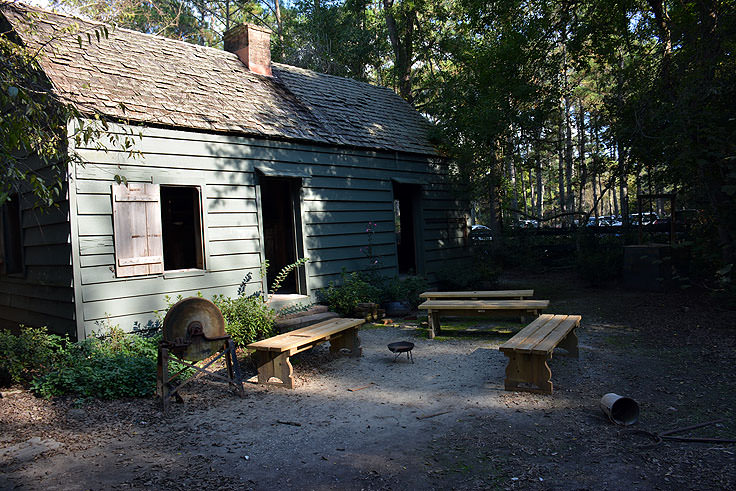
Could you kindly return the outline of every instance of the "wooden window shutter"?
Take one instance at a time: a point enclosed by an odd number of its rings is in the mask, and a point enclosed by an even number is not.
[[[159,184],[142,184],[130,183],[126,184],[112,184],[115,257],[116,277],[123,277],[147,275],[164,273],[163,253],[161,212]]]

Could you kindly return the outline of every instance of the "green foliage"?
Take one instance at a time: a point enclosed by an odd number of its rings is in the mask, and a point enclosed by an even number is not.
[[[252,342],[269,337],[273,335],[273,327],[276,316],[275,311],[266,304],[260,296],[240,296],[232,298],[221,295],[213,298],[214,302],[221,311],[226,322],[226,331],[239,346],[243,347]]]
[[[305,264],[309,261],[309,257],[304,257],[299,259],[293,263],[286,266],[280,271],[274,279],[272,284],[270,288],[270,294],[272,295],[279,290],[283,282],[288,276],[291,272],[297,269]]]
[[[113,399],[125,397],[143,397],[153,395],[156,389],[156,368],[157,346],[161,336],[146,338],[133,334],[127,334],[116,326],[111,326],[106,334],[90,337],[80,342],[67,344],[60,352],[53,369],[44,375],[34,378],[30,386],[34,392],[43,397],[74,395],[84,398]]]
[[[5,386],[11,383],[27,384],[35,377],[49,372],[59,357],[64,345],[64,339],[56,335],[50,334],[43,328],[34,328],[22,326],[20,332],[16,334],[6,330],[0,331],[0,386]]]
[[[108,122],[97,115],[84,115],[75,107],[66,103],[63,97],[52,89],[39,64],[46,47],[36,51],[27,48],[5,33],[0,33],[0,127],[0,196],[0,206],[13,194],[30,190],[33,202],[38,208],[50,208],[63,198],[62,188],[70,162],[79,162],[79,157],[68,149],[68,137],[78,145],[91,145],[104,150],[102,135],[113,145],[120,145],[127,151],[132,147],[132,135],[107,135]],[[54,37],[58,39],[69,37],[77,40],[82,49],[93,43],[105,42],[109,34],[107,27],[101,26],[85,31],[80,31],[78,25],[73,24],[55,32]],[[42,21],[42,14],[30,11],[24,18],[29,30],[34,32],[36,23]],[[2,2],[6,9],[16,8],[12,3]]]
[[[365,303],[369,302],[376,303],[380,302],[381,298],[381,290],[364,279],[362,274],[356,272],[350,273],[343,271],[341,275],[341,279],[340,283],[330,282],[327,288],[320,291],[321,300],[329,305],[329,309],[344,315],[352,315],[355,311],[359,303]]]
[[[400,301],[409,303],[411,308],[415,309],[421,302],[419,295],[429,289],[429,283],[425,277],[419,276],[408,276],[410,277],[400,278],[396,277],[385,281],[383,290],[381,296],[383,302]]]

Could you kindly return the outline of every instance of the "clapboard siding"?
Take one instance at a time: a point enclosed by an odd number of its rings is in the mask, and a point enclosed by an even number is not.
[[[218,293],[233,296],[245,275],[252,274],[249,291],[261,289],[258,272],[263,258],[257,184],[260,171],[305,174],[299,194],[304,252],[310,259],[307,282],[311,293],[340,279],[342,271],[365,270],[368,266],[367,254],[360,249],[368,246],[367,223],[376,223],[372,238],[373,254],[380,259],[380,271],[387,276],[397,275],[392,179],[422,183],[421,203],[423,256],[429,274],[442,266],[431,251],[450,245],[455,253],[463,253],[464,247],[455,248],[455,239],[463,239],[464,230],[458,224],[464,213],[452,196],[446,180],[447,166],[422,156],[303,144],[294,144],[270,140],[151,128],[133,128],[133,134],[141,133],[132,150],[141,154],[112,149],[102,151],[93,147],[76,149],[86,164],[75,167],[74,182],[79,258],[79,298],[82,303],[81,328],[87,334],[107,317],[127,330],[155,323],[154,311],[166,308],[165,297],[187,296],[201,292],[206,298]],[[205,272],[184,276],[169,274],[121,278],[115,277],[111,185],[122,177],[129,182],[201,186],[205,235]]]
[[[50,331],[58,333],[75,333],[74,292],[72,287],[71,248],[71,231],[69,221],[69,205],[66,197],[67,189],[66,184],[62,190],[62,198],[56,202],[55,206],[42,211],[35,207],[33,195],[27,190],[21,196],[21,228],[22,250],[24,268],[22,274],[8,275],[0,275],[0,326],[7,328],[14,328],[21,324],[32,326],[47,326]],[[48,170],[36,163],[37,172],[42,175],[49,175]]]

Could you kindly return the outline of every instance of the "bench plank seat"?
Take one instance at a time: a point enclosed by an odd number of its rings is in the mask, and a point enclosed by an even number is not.
[[[521,300],[534,295],[534,290],[529,289],[527,290],[507,290],[485,291],[464,291],[442,292],[438,291],[426,292],[420,294],[420,298],[431,299],[480,299],[503,298],[515,298]]]
[[[311,348],[326,341],[330,341],[330,351],[337,354],[343,349],[349,349],[351,356],[361,356],[362,352],[358,335],[358,330],[365,323],[364,319],[335,318],[327,320],[319,323],[249,344],[246,348],[255,350],[254,356],[258,367],[258,383],[283,386],[289,388],[293,388],[293,368],[288,357]],[[280,382],[272,382],[271,378],[278,378]]]
[[[505,390],[513,390],[546,393],[551,394],[553,390],[553,385],[551,381],[551,371],[547,363],[552,356],[554,349],[559,346],[567,351],[569,356],[578,358],[578,342],[575,330],[580,325],[581,315],[563,315],[543,314],[498,348],[509,359],[506,371]]]
[[[475,315],[486,315],[489,311],[497,313],[504,312],[520,312],[524,323],[524,313],[531,313],[535,317],[539,316],[539,311],[545,309],[549,306],[549,300],[456,300],[441,299],[437,300],[428,300],[419,305],[419,309],[428,310],[429,336],[431,338],[440,333],[440,314],[460,316]]]

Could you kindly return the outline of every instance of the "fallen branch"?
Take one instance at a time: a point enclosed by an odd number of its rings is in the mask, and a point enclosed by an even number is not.
[[[427,419],[446,414],[452,412],[448,410],[449,411],[445,411],[428,415],[423,416],[419,416],[415,417],[419,420],[422,420]]]
[[[371,383],[365,386],[356,388],[349,388],[346,390],[353,392],[365,389],[370,387],[376,383],[372,382]]]

